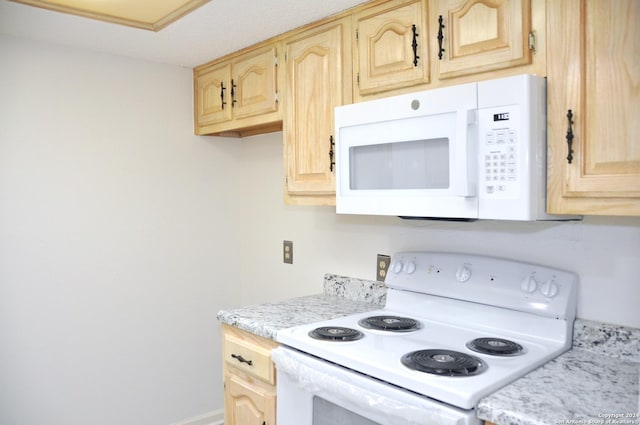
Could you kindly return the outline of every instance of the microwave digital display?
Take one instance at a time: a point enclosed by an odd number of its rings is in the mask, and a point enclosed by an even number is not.
[[[509,113],[507,112],[503,112],[505,113],[501,113],[495,114],[493,116],[493,120],[494,122],[499,121],[508,121],[509,119]]]

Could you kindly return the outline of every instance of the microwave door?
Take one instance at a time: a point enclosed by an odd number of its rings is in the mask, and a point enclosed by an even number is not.
[[[338,137],[338,164],[337,213],[371,214],[430,217],[477,218],[477,206],[475,172],[476,154],[475,138],[477,134],[475,111],[463,110],[341,128]]]
[[[427,190],[447,190],[451,183],[451,165],[449,161],[449,141],[447,137],[440,137],[432,139],[412,140],[401,142],[393,142],[354,146],[349,149],[349,188],[353,191],[373,190],[388,191]]]

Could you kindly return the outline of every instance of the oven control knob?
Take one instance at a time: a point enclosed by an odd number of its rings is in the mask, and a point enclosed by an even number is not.
[[[464,265],[460,266],[456,272],[456,278],[458,282],[465,282],[469,280],[472,274],[471,269],[467,266]]]
[[[535,292],[538,286],[538,283],[535,278],[533,274],[529,274],[526,278],[525,277],[521,283],[521,288],[523,292],[527,293],[531,293]]]
[[[416,269],[416,265],[415,262],[411,261],[407,261],[409,262],[405,263],[403,268],[402,269],[403,272],[407,274],[412,274],[414,273]]]
[[[398,260],[399,261],[393,261],[390,266],[391,271],[396,274],[399,274],[403,269],[403,265],[402,261]]]
[[[544,296],[548,298],[552,298],[556,296],[559,290],[559,288],[557,284],[554,279],[550,279],[547,281],[541,286],[540,291]]]

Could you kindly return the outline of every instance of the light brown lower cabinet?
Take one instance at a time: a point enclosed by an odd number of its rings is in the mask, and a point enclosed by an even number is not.
[[[257,336],[234,327],[222,324],[222,333],[225,417],[225,425],[276,425],[276,381],[275,368],[271,358],[271,350],[279,346],[276,342]]]
[[[233,374],[227,374],[225,377],[225,424],[234,425],[256,425],[275,424],[276,395],[275,388],[267,388],[261,385],[256,385],[249,381]]]

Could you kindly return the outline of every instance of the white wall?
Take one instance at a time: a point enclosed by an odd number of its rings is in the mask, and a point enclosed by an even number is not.
[[[640,327],[640,274],[640,218],[587,217],[583,222],[557,223],[487,222],[460,223],[432,222],[407,222],[396,218],[335,215],[333,207],[302,207],[286,206],[282,204],[281,133],[244,139],[242,161],[244,216],[243,225],[246,242],[244,256],[254,262],[254,267],[244,267],[242,304],[289,298],[294,294],[321,293],[323,273],[329,272],[370,279],[375,279],[376,253],[390,254],[402,250],[438,250],[488,254],[548,265],[576,272],[581,276],[579,295],[578,317]],[[294,265],[283,264],[280,255],[283,238],[294,242]]]
[[[233,225],[235,213],[237,145],[192,136],[192,75],[190,70],[1,37],[0,42],[0,308],[0,422],[4,425],[169,424],[222,408],[220,340],[216,311],[238,299],[231,277],[239,258],[231,253],[239,246]]]

